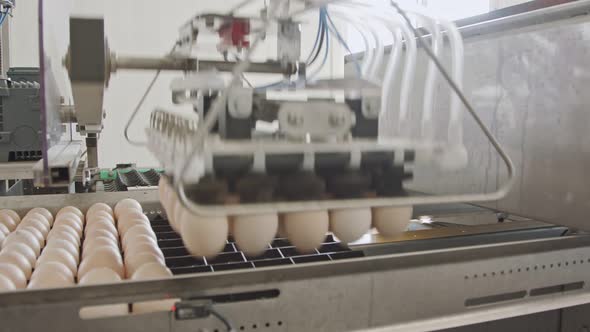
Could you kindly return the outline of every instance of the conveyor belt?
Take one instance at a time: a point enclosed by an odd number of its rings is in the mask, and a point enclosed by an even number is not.
[[[158,239],[158,244],[166,258],[166,264],[175,275],[183,274],[257,268],[262,267],[317,262],[360,257],[364,257],[364,253],[360,251],[354,251],[341,245],[336,241],[332,235],[327,236],[322,246],[313,254],[300,255],[286,238],[276,238],[263,255],[251,259],[238,249],[233,240],[230,236],[222,253],[212,260],[208,260],[204,257],[200,258],[191,256],[184,246],[180,235],[173,231],[166,219],[159,215],[151,219],[151,225]]]

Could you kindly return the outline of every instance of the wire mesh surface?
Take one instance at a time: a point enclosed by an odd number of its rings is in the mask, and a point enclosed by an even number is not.
[[[198,273],[244,269],[273,266],[337,260],[342,259],[364,257],[364,253],[360,251],[354,251],[340,244],[332,235],[328,235],[321,247],[311,254],[300,254],[289,242],[286,238],[275,238],[263,254],[257,257],[247,257],[235,244],[233,238],[229,237],[222,253],[212,260],[208,260],[204,257],[193,257],[186,249],[179,234],[173,230],[166,219],[160,215],[150,218],[152,227],[158,239],[158,244],[165,256],[166,264],[175,275],[193,273]]]

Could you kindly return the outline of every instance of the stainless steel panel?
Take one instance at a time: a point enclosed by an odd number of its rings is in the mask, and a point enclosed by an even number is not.
[[[478,26],[481,34],[475,34],[472,28],[466,28],[465,53],[465,92],[479,113],[506,149],[516,165],[517,181],[510,193],[503,200],[484,204],[490,207],[536,219],[590,231],[586,217],[590,207],[590,187],[585,177],[590,165],[590,113],[586,110],[590,102],[590,96],[585,89],[590,83],[590,25],[587,14],[590,1],[579,2],[548,9],[551,13],[562,10],[570,18],[542,24],[544,15],[539,14],[535,20],[524,19],[530,26],[495,33],[496,21]],[[469,154],[468,169],[450,175],[437,172],[431,167],[418,163],[414,166],[415,180],[408,186],[412,189],[436,193],[490,191],[506,176],[499,159],[471,119],[465,116],[465,141]],[[437,89],[435,118],[437,137],[442,138],[446,131],[449,89],[442,81]],[[427,60],[421,53],[418,66],[419,78],[414,91],[412,106],[416,116],[420,116],[423,98],[421,90]],[[382,125],[382,133],[387,134],[395,133],[396,123],[391,121]],[[419,133],[419,121],[414,121],[413,132]],[[519,17],[508,20],[513,26]],[[391,110],[390,116],[395,117],[397,110]],[[448,62],[448,54],[443,57]]]

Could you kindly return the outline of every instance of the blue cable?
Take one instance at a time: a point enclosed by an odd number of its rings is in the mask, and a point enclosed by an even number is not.
[[[329,28],[336,36],[336,37],[344,48],[351,54],[352,54],[352,52],[350,48],[338,30],[329,13],[326,8],[322,8],[325,12],[325,16],[327,19],[329,23]],[[357,74],[360,78],[361,72],[361,67],[358,61],[358,59],[354,58],[354,63],[356,68]]]
[[[316,70],[310,77],[310,79],[312,79],[319,74],[319,73],[324,66],[327,62],[329,54],[330,42],[330,40],[328,30],[328,23],[326,19],[326,16],[327,12],[324,6],[320,10],[320,17],[323,23],[324,29],[326,29],[326,33],[325,37],[326,45],[325,50],[324,57],[321,64],[320,65]]]
[[[316,37],[313,48],[312,49],[306,61],[306,63],[309,63],[311,60],[315,51],[318,46],[320,40],[322,29],[324,28],[321,15],[319,17],[318,23],[318,27]]]
[[[0,27],[4,22],[5,20],[8,15],[8,11],[4,12],[0,12]]]

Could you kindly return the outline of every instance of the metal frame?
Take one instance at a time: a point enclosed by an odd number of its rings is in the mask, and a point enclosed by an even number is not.
[[[524,241],[462,246],[453,248],[435,243],[430,249],[403,253],[394,246],[384,249],[383,255],[355,259],[280,267],[261,268],[253,270],[184,275],[168,279],[48,290],[24,291],[0,294],[0,318],[3,322],[1,330],[33,331],[40,328],[64,331],[193,331],[199,328],[223,330],[223,326],[213,318],[179,321],[169,312],[85,320],[78,317],[80,307],[104,304],[124,303],[167,298],[214,298],[215,308],[235,325],[251,330],[255,324],[263,330],[268,322],[271,331],[342,331],[374,328],[379,331],[422,331],[443,329],[556,309],[590,302],[590,236],[569,236]],[[111,204],[125,197],[137,198],[148,211],[159,208],[156,190],[132,192],[37,196],[34,206],[44,206],[53,211],[64,205],[75,205],[84,210],[95,202],[102,201]],[[502,231],[552,226],[528,221],[479,227],[484,235],[486,227]],[[32,207],[33,201],[26,197],[0,198],[1,206],[23,211]],[[506,294],[520,294],[518,298],[481,305],[465,306],[469,302],[496,297],[500,301]],[[266,295],[264,299],[252,297],[233,302],[229,296],[239,294]],[[467,218],[474,208],[453,207]],[[464,239],[469,240],[478,235],[473,231]],[[451,211],[436,207],[429,212]],[[535,294],[554,290],[551,294],[539,295]],[[446,232],[445,227],[431,232]],[[570,285],[582,285],[577,290]],[[462,237],[455,233],[454,240]]]

